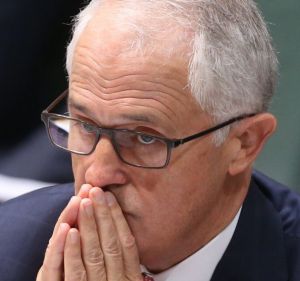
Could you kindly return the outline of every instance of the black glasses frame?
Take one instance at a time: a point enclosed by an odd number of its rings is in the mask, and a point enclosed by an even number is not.
[[[62,94],[57,97],[46,109],[41,112],[41,118],[44,123],[46,127],[49,138],[54,145],[60,148],[73,153],[81,155],[88,155],[92,153],[95,149],[100,139],[101,135],[105,135],[109,136],[112,142],[114,148],[119,158],[125,163],[132,166],[136,167],[154,169],[158,169],[165,168],[169,163],[172,149],[177,147],[183,144],[198,138],[202,137],[243,119],[251,117],[257,114],[254,113],[242,115],[230,119],[217,125],[184,138],[180,139],[172,139],[161,137],[132,130],[126,129],[104,128],[89,123],[79,119],[73,118],[69,116],[54,113],[50,113],[63,99],[67,97],[68,93],[68,90],[65,90]],[[156,167],[146,166],[135,164],[130,163],[125,160],[122,156],[119,151],[119,146],[115,140],[114,132],[129,132],[138,135],[143,135],[149,136],[166,143],[167,151],[166,163],[162,166]],[[97,133],[97,137],[95,141],[94,145],[91,150],[87,153],[82,153],[67,149],[63,147],[56,144],[52,139],[51,135],[49,131],[49,117],[54,117],[65,118],[71,120],[78,121],[84,124],[92,126],[96,129]]]

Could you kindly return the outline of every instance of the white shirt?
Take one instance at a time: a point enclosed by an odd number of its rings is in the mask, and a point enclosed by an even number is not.
[[[241,209],[240,209],[233,220],[226,228],[207,244],[202,248],[192,255],[178,264],[158,274],[148,274],[153,277],[155,281],[208,281],[210,280],[217,265],[221,259],[226,249],[227,248],[236,228],[238,220],[240,215]]]

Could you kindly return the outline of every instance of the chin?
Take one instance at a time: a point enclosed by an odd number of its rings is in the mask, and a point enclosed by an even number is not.
[[[144,256],[146,257],[140,257],[140,263],[147,268],[148,271],[152,273],[159,273],[167,269],[169,267],[165,265],[165,262],[162,256],[160,255],[161,256],[154,254],[152,255],[148,253]]]
[[[149,240],[147,240],[144,236],[142,237],[139,236],[134,234],[136,239],[137,246],[139,254],[140,262],[143,265],[151,272],[154,273],[159,272],[164,270],[164,266],[161,262],[165,260],[164,259],[162,252],[160,251],[155,250],[153,246],[154,245],[153,241]]]

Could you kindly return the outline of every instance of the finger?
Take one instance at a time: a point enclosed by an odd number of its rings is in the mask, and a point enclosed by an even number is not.
[[[80,202],[81,201],[80,197],[76,196],[72,196],[68,204],[59,217],[54,229],[52,237],[53,236],[57,233],[59,227],[62,223],[66,223],[70,225],[71,227],[75,225],[77,223],[77,219]]]
[[[81,239],[82,252],[82,256],[85,267],[87,274],[88,280],[106,280],[106,273],[105,269],[104,258],[100,247],[100,243],[98,234],[97,227],[95,220],[93,208],[93,204],[91,200],[87,198],[82,200],[80,207],[78,219],[78,223]]]
[[[70,200],[68,204],[61,214],[56,224],[45,255],[44,262],[43,266],[42,266],[38,276],[46,276],[45,279],[50,274],[46,273],[49,272],[48,267],[54,272],[56,271],[58,266],[62,266],[63,255],[63,251],[66,238],[66,236],[70,228],[70,225],[74,225],[76,223],[77,219],[78,210],[80,202],[80,197],[73,196]],[[60,268],[59,272],[53,274],[58,276],[62,271]],[[44,274],[43,272],[47,272]]]
[[[65,243],[67,235],[70,229],[69,225],[63,222],[59,227],[57,232],[52,238],[47,248],[43,264],[38,274],[37,281],[60,281],[62,277],[63,271],[63,260]]]
[[[64,271],[65,281],[86,281],[87,279],[85,269],[82,260],[81,256],[80,237],[78,230],[74,228],[71,228],[68,233],[67,236],[64,251]]]
[[[83,198],[87,198],[89,195],[89,191],[91,190],[92,186],[89,184],[83,184],[80,189],[77,195],[78,196],[83,199]]]
[[[93,188],[90,192],[90,197],[93,203],[95,213],[95,217],[98,231],[98,234],[100,238],[100,243],[105,262],[106,274],[108,281],[118,280],[122,280],[124,275],[123,268],[122,252],[117,231],[112,218],[109,207],[106,202],[105,196],[103,191],[99,188]]]
[[[120,207],[115,198],[113,194],[109,192],[105,192],[105,196],[112,215],[113,220],[117,230],[122,250],[123,256],[123,260],[125,276],[130,280],[142,280],[141,275],[140,264],[139,259],[138,250],[134,236],[133,236],[126,220]]]

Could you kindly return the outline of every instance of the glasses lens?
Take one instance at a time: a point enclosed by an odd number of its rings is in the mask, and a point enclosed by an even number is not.
[[[132,132],[128,131],[103,129],[101,132],[113,138],[114,146],[118,153],[121,159],[129,164],[149,168],[160,168],[166,165],[168,157],[168,146],[166,142],[159,138],[150,135]],[[67,117],[61,116],[50,116],[48,119],[49,134],[52,141],[55,145],[68,151],[80,154],[90,154],[99,138],[98,133],[99,129],[95,126],[85,122]]]
[[[87,154],[91,152],[95,144],[97,137],[97,129],[93,125],[77,120],[72,119],[65,117],[51,116],[48,121],[50,137],[53,143],[58,146],[69,151],[81,154]]]
[[[168,155],[168,148],[167,143],[160,139],[150,135],[131,132],[125,131],[114,131],[114,138],[120,157],[126,162],[137,166],[157,168],[163,167],[166,163]]]

